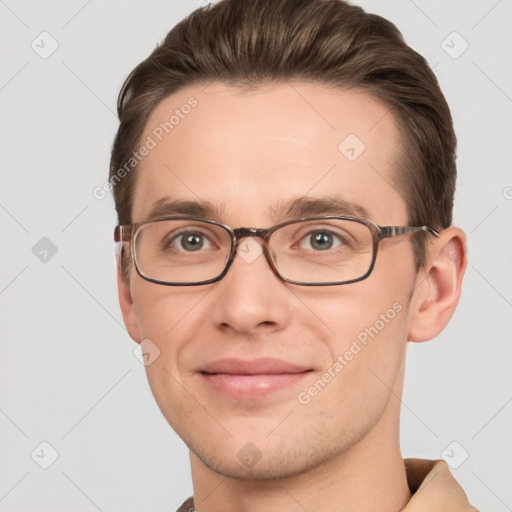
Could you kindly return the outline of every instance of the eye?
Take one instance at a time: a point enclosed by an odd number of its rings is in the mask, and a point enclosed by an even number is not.
[[[213,247],[210,241],[203,233],[199,232],[193,232],[189,231],[187,232],[183,232],[173,237],[170,244],[174,249],[182,250],[187,252],[191,252],[198,251],[202,249],[210,249]]]
[[[333,248],[337,248],[343,245],[343,241],[340,237],[333,233],[325,230],[318,230],[310,232],[298,242],[298,247],[302,249],[311,249],[315,251],[325,251]]]

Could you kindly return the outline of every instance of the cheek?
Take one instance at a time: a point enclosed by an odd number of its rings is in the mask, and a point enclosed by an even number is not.
[[[183,353],[191,350],[192,341],[196,338],[195,334],[199,325],[204,325],[206,312],[203,300],[208,293],[207,289],[188,288],[184,289],[161,287],[148,283],[150,288],[143,285],[134,293],[137,298],[135,305],[141,339],[148,340],[157,347],[159,354],[157,360],[146,368],[150,384],[156,397],[159,391],[159,381],[165,388],[175,379],[176,383],[181,382],[183,372],[187,370],[182,367],[184,358]]]
[[[337,288],[308,291],[301,298],[308,308],[321,322],[329,332],[323,347],[318,347],[326,352],[323,378],[329,382],[328,388],[339,390],[330,397],[337,401],[343,394],[343,390],[350,389],[351,398],[343,399],[367,404],[367,397],[387,394],[386,390],[379,378],[391,386],[395,375],[403,359],[407,340],[407,334],[409,292],[411,285],[406,278],[394,274],[392,279],[384,279],[376,274],[366,280]],[[311,326],[304,324],[307,332],[315,333]],[[323,389],[321,382],[316,387]]]
[[[396,386],[405,355],[407,314],[407,307],[399,302],[380,301],[373,297],[365,301],[363,309],[359,300],[338,300],[337,307],[331,307],[331,328],[336,334],[328,346],[330,363],[304,386],[297,398],[298,402],[304,410],[304,419],[308,421],[321,417],[332,429],[333,436],[338,432],[346,434],[350,431],[356,437],[379,419],[392,396],[392,390],[397,391]],[[323,311],[327,319],[327,308]]]
[[[153,285],[148,290],[144,284],[133,294],[137,297],[136,308],[141,339],[150,340],[158,349],[158,356],[145,368],[149,384],[155,399],[164,416],[175,430],[186,436],[186,429],[182,432],[181,424],[187,419],[188,424],[194,423],[197,413],[193,414],[193,404],[187,391],[186,374],[188,370],[183,368],[183,353],[190,349],[199,320],[204,321],[204,318],[198,319],[205,312],[200,313],[201,300],[205,295],[206,291],[160,287]]]
[[[296,292],[311,313],[311,321],[320,321],[329,333],[332,347],[339,351],[345,349],[347,341],[357,339],[363,343],[368,340],[385,333],[389,333],[405,321],[405,317],[403,313],[407,308],[411,284],[395,273],[389,279],[383,279],[375,273],[363,281],[337,287],[328,287],[316,289],[304,289]],[[302,322],[306,321],[304,316]]]
[[[133,292],[135,309],[139,324],[140,334],[150,338],[152,337],[163,342],[168,339],[174,337],[175,332],[186,326],[194,315],[194,311],[203,298],[207,294],[207,290],[202,290],[192,287],[169,287],[143,282]]]

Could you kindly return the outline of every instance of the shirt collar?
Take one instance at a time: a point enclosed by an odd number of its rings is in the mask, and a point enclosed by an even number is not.
[[[464,491],[452,475],[448,466],[444,460],[428,460],[411,458],[404,460],[408,485],[413,496],[402,512],[478,512],[478,510],[470,505]],[[193,498],[189,498],[176,512],[194,512]]]
[[[448,466],[444,460],[428,460],[411,458],[404,460],[408,484],[413,496],[402,512],[426,512],[430,511],[441,512],[479,512],[470,505],[464,491],[452,475]]]

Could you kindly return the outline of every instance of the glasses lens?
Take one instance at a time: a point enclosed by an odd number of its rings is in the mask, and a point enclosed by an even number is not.
[[[356,280],[364,276],[370,268],[373,256],[373,237],[369,227],[362,223],[357,221],[334,219],[316,219],[289,224],[275,231],[270,238],[269,247],[276,268],[283,278],[300,283],[330,283]]]
[[[223,272],[228,260],[231,248],[231,241],[229,233],[221,226],[206,222],[190,220],[167,220],[157,221],[143,225],[135,234],[134,246],[135,262],[140,273],[147,278],[167,283],[196,283],[216,278]]]

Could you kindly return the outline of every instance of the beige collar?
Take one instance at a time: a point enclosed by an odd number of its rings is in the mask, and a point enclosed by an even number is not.
[[[478,512],[478,510],[470,505],[464,491],[452,475],[446,462],[442,460],[411,459],[404,460],[408,484],[413,496],[402,512]],[[176,512],[190,512],[194,511],[193,499],[189,498]]]
[[[408,483],[413,496],[402,512],[478,512],[476,508],[471,506],[464,491],[452,475],[448,466],[444,460],[411,459],[404,460]]]

